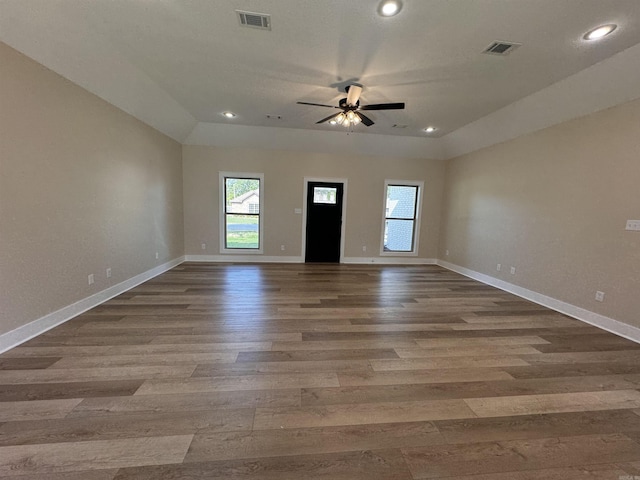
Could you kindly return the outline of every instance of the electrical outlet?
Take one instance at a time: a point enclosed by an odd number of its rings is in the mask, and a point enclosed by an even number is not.
[[[106,276],[107,278],[111,278],[112,274],[112,272],[111,268],[107,268],[106,271]]]
[[[362,246],[362,251],[365,252],[367,251],[367,247],[366,246]]]
[[[281,245],[281,251],[285,251],[285,245]]]
[[[601,291],[597,291],[595,295],[595,300],[599,302],[603,302],[604,300],[605,293]]]
[[[201,245],[201,249],[204,250],[206,250],[206,243],[202,243]]]
[[[627,220],[626,226],[626,230],[633,231],[640,231],[640,220]]]
[[[449,252],[448,248],[445,252],[445,255],[448,256],[449,256]]]
[[[94,284],[94,274],[89,274],[88,277],[88,284],[90,285]]]
[[[513,275],[515,275],[516,271],[516,267],[511,267],[510,269],[510,273]]]
[[[496,269],[497,271],[501,271],[501,265],[499,262],[496,267]]]
[[[155,252],[155,259],[159,259],[159,252]]]

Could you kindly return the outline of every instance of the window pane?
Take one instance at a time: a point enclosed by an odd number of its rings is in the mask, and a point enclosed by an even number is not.
[[[260,209],[259,201],[260,197],[260,179],[232,178],[225,178],[226,208],[226,213],[259,213]]]
[[[413,240],[414,220],[385,220],[384,247],[384,251],[411,252],[413,249]]]
[[[337,192],[337,188],[329,187],[314,187],[314,194],[313,203],[318,204],[336,204]]]
[[[414,219],[417,193],[417,187],[413,186],[401,186],[389,185],[387,188],[386,218]]]
[[[246,215],[226,214],[226,248],[251,249],[259,249],[259,216],[255,215]]]

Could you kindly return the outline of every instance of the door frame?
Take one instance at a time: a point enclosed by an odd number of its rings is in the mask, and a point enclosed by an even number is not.
[[[303,188],[302,235],[302,248],[301,255],[303,262],[306,254],[306,237],[307,215],[308,186],[309,182],[316,182],[339,183],[343,185],[342,207],[341,220],[340,257],[338,263],[342,263],[344,256],[345,237],[347,194],[348,179],[344,178],[314,177],[304,177],[303,182]]]

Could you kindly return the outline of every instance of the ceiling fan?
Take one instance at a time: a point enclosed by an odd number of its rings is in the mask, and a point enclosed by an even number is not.
[[[388,110],[405,109],[405,103],[391,103],[364,105],[360,106],[359,98],[363,88],[362,85],[352,84],[346,87],[347,97],[339,100],[339,106],[334,106],[322,104],[306,102],[296,102],[299,104],[325,107],[339,109],[343,111],[331,115],[315,123],[318,124],[328,122],[335,124],[339,124],[348,127],[352,125],[356,125],[361,122],[368,127],[374,124],[372,120],[361,112],[364,110]]]

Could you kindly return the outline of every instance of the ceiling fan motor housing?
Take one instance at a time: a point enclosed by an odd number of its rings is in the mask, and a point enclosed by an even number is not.
[[[349,105],[348,100],[347,98],[343,98],[339,100],[339,107],[345,110],[354,110],[358,108],[360,103],[359,99],[354,105]]]

